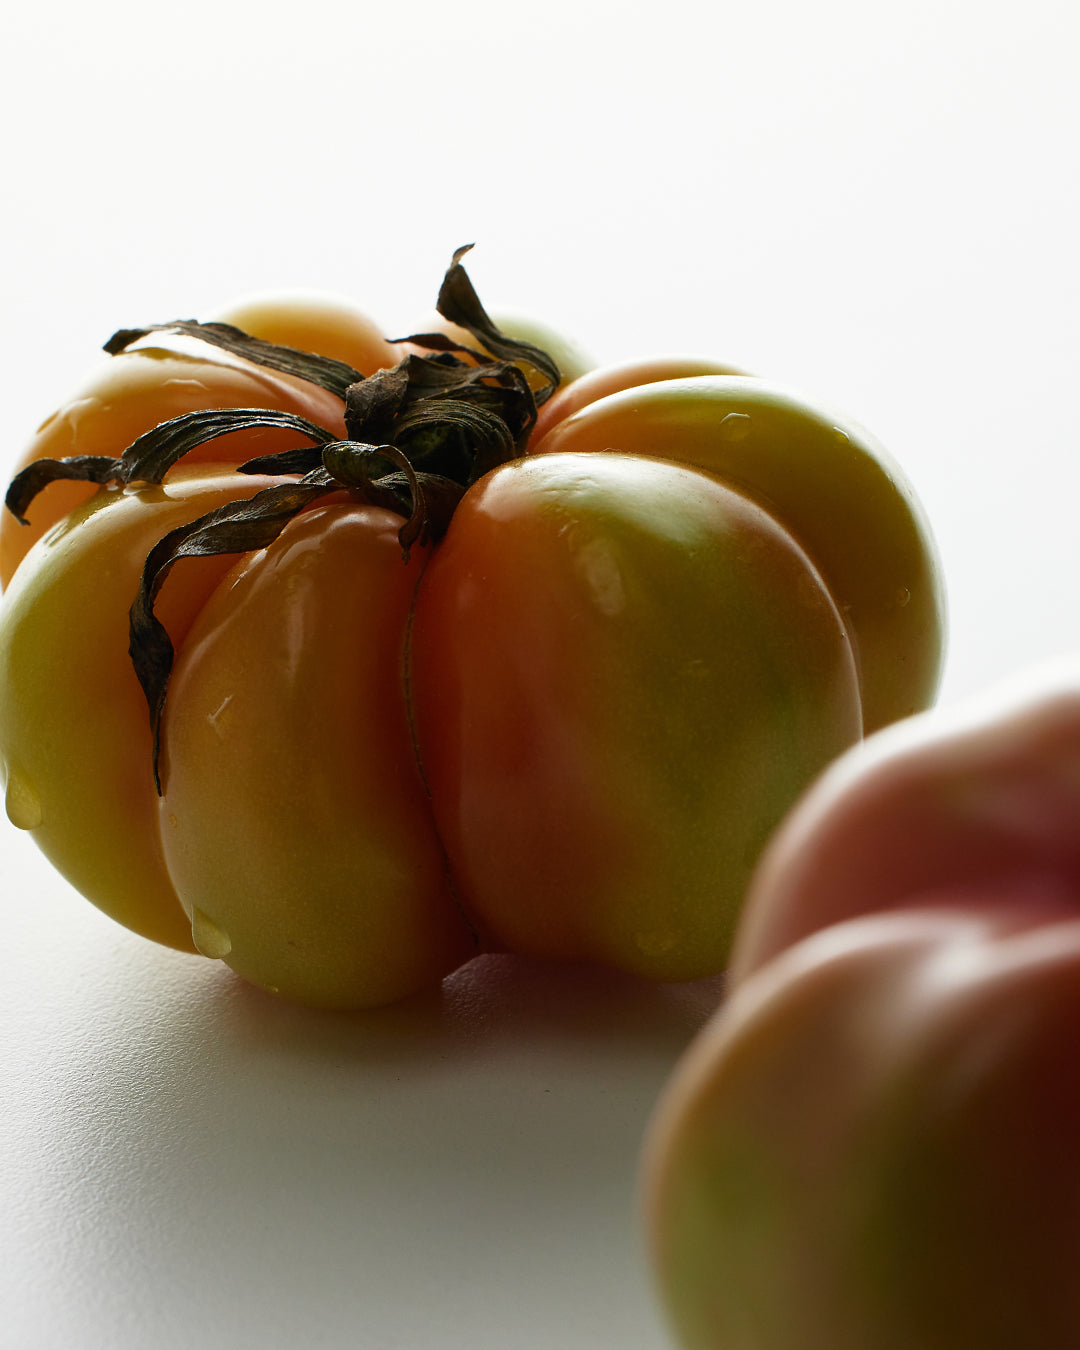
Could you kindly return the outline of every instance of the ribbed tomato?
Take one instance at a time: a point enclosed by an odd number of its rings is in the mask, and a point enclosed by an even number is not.
[[[685,979],[723,969],[748,876],[772,828],[810,780],[869,725],[899,716],[932,699],[942,656],[942,593],[934,545],[913,492],[883,450],[851,422],[754,378],[722,374],[674,378],[716,364],[648,363],[567,383],[562,415],[537,423],[559,376],[547,353],[492,326],[456,261],[444,284],[442,333],[405,344],[405,359],[366,371],[394,350],[354,316],[343,339],[336,308],[248,304],[231,312],[270,342],[325,345],[327,362],[213,327],[181,326],[197,397],[173,403],[178,357],[146,354],[161,334],[141,329],[110,344],[139,376],[130,417],[95,412],[95,440],[55,473],[87,473],[102,485],[90,502],[55,520],[15,572],[0,617],[0,743],[11,814],[93,901],[138,931],[221,958],[252,982],[302,1001],[345,1007],[384,1002],[430,982],[486,946],[610,964],[657,979]],[[32,462],[8,499],[25,515],[64,485],[49,485],[35,501]],[[272,435],[290,449],[253,457],[252,438]],[[114,720],[97,724],[87,712],[105,694]]]

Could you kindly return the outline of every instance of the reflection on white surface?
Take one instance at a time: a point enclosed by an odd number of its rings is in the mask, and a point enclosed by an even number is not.
[[[444,990],[377,1013],[340,1017],[290,1007],[244,985],[218,964],[165,951],[121,931],[70,892],[8,827],[1,835],[6,875],[18,877],[19,903],[8,904],[8,971],[1,995],[5,1050],[3,1277],[18,1347],[371,1345],[499,1348],[550,1346],[555,1310],[565,1310],[559,1347],[656,1350],[665,1343],[650,1296],[635,1212],[634,1176],[641,1133],[669,1065],[719,998],[719,982],[660,990],[630,979],[500,957],[482,958],[447,982]]]

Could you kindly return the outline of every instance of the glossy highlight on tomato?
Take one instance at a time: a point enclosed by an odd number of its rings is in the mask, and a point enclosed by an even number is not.
[[[90,381],[90,421],[62,412],[30,446],[22,463],[65,452],[113,457],[168,418],[213,407],[279,411],[287,421],[202,440],[155,482],[51,483],[30,504],[32,548],[13,519],[3,522],[9,583],[0,618],[0,748],[10,819],[28,828],[61,871],[99,907],[141,934],[224,961],[251,983],[297,1001],[344,1009],[382,1004],[429,985],[483,949],[608,964],[656,980],[685,980],[723,970],[749,875],[771,831],[803,788],[868,726],[900,716],[932,700],[942,655],[943,597],[934,544],[913,491],[879,446],[847,420],[716,362],[667,357],[591,372],[576,346],[521,318],[495,327],[466,291],[429,332],[394,347],[350,304],[280,298],[238,303],[219,316],[270,342],[328,355],[357,375],[350,388],[262,365],[262,348],[213,348],[196,328],[143,335]],[[181,545],[148,586],[149,555],[199,534],[211,506],[239,521],[271,498],[293,502],[273,526],[244,526],[246,544]],[[128,659],[129,608],[147,594],[169,652],[160,701]],[[560,393],[537,334],[572,367]],[[115,387],[116,424],[93,390]],[[86,711],[98,697],[113,711],[97,725]],[[131,618],[133,655],[148,640]]]
[[[410,651],[410,684],[418,744],[435,816],[464,905],[504,946],[533,954],[595,960],[662,979],[691,979],[723,968],[730,933],[752,862],[788,803],[822,766],[861,735],[860,697],[850,642],[840,615],[809,558],[771,516],[739,493],[682,465],[635,456],[566,454],[531,457],[497,470],[466,496],[417,591]]]

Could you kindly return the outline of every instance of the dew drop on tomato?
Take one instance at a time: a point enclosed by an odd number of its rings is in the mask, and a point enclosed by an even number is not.
[[[732,442],[739,442],[744,440],[751,434],[752,424],[750,416],[744,413],[730,413],[723,417],[719,425],[719,433],[723,439]]]
[[[218,925],[203,911],[196,907],[192,913],[192,937],[197,950],[203,955],[212,959],[222,959],[232,952],[232,942],[227,932]]]
[[[41,825],[43,817],[41,802],[31,784],[18,772],[10,772],[5,793],[5,812],[12,825],[21,830],[32,830]]]

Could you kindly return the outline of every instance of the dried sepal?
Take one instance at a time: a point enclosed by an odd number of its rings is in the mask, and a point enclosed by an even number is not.
[[[338,483],[323,469],[298,481],[266,487],[249,499],[235,499],[169,532],[152,548],[143,567],[136,596],[129,612],[129,656],[148,705],[152,740],[152,766],[156,790],[161,793],[159,766],[161,720],[175,653],[171,639],[154,612],[155,599],[173,566],[183,558],[250,552],[271,544],[291,518],[326,494],[340,489]]]
[[[274,409],[204,409],[180,415],[157,425],[136,439],[119,457],[81,456],[33,461],[11,480],[4,503],[22,524],[29,524],[25,514],[32,501],[49,483],[63,479],[124,486],[137,482],[159,484],[175,464],[193,449],[230,433],[257,428],[279,428],[297,432],[313,441],[318,463],[318,447],[334,439],[333,433],[298,415]]]
[[[533,366],[546,380],[544,387],[535,393],[538,406],[546,401],[559,385],[561,377],[557,364],[547,352],[531,343],[509,337],[501,332],[487,314],[460,259],[473,248],[470,243],[457,249],[443,280],[436,307],[442,316],[470,333],[493,356],[518,364],[523,361]]]
[[[345,425],[349,440],[363,443],[390,443],[393,438],[395,421],[409,397],[411,381],[410,377],[413,363],[407,357],[396,366],[380,371],[363,381],[356,383],[345,392]]]
[[[415,403],[402,414],[396,432],[397,442],[407,449],[414,466],[437,470],[469,486],[491,469],[513,457],[517,447],[505,420],[494,411],[459,398],[442,397]]]
[[[44,458],[32,462],[16,475],[9,484],[5,499],[5,506],[23,526],[30,525],[25,513],[35,497],[50,483],[59,479],[86,481],[101,485],[116,481],[118,461],[109,457],[95,456],[76,456],[63,459]]]
[[[147,702],[151,730],[153,778],[160,796],[161,719],[176,651],[154,608],[160,589],[175,564],[185,558],[248,553],[273,544],[291,519],[329,493],[346,490],[365,503],[383,507],[405,518],[397,534],[406,562],[414,545],[440,539],[465,488],[441,476],[417,472],[402,449],[388,444],[375,446],[333,440],[320,448],[321,463],[296,482],[271,485],[247,498],[237,498],[169,532],[150,550],[143,568],[136,597],[129,611],[129,656]]]
[[[369,445],[344,440],[325,447],[323,453],[323,466],[338,484],[353,491],[364,501],[383,506],[405,517],[405,522],[397,534],[404,558],[407,563],[413,544],[436,542],[445,534],[452,514],[465,490],[461,483],[441,475],[418,471],[411,457],[393,444]]]
[[[134,343],[152,334],[172,332],[194,338],[252,362],[313,383],[342,398],[349,386],[363,378],[359,371],[342,361],[254,337],[228,323],[190,320],[177,320],[169,322],[119,330],[105,343],[103,349],[112,356],[124,351]]]
[[[276,409],[225,409],[195,410],[169,419],[140,436],[121,456],[122,481],[160,483],[171,468],[193,449],[231,433],[262,428],[290,430],[309,438],[316,447],[335,439],[333,433],[300,415]]]

